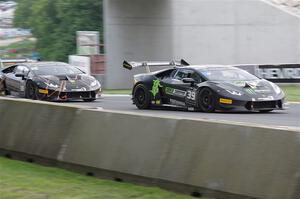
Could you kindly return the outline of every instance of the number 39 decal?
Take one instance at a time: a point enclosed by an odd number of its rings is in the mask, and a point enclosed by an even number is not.
[[[196,95],[195,91],[193,91],[189,90],[188,92],[187,90],[187,94],[186,98],[190,100],[195,100],[196,99]]]

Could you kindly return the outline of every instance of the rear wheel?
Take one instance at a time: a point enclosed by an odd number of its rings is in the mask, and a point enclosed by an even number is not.
[[[148,89],[142,84],[138,84],[134,89],[133,96],[133,100],[138,109],[148,109],[150,106],[150,95]]]
[[[10,92],[6,87],[4,80],[1,80],[0,78],[0,94],[3,93],[5,95],[10,95],[11,93]]]
[[[10,95],[11,94],[9,90],[5,89],[4,91],[4,95]]]
[[[215,110],[215,100],[213,95],[213,91],[212,90],[208,88],[205,88],[201,90],[199,94],[199,107],[201,111],[206,112],[214,112]]]

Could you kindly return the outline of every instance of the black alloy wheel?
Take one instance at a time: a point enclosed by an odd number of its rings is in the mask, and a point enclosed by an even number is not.
[[[10,95],[11,94],[9,90],[5,89],[4,91],[4,95]]]
[[[150,96],[149,92],[146,87],[142,84],[138,84],[134,89],[133,96],[133,100],[138,109],[148,109],[150,106]]]
[[[1,90],[4,91],[4,95],[10,95],[11,93],[7,88],[5,82],[2,81],[2,85],[0,85],[0,88],[4,90]],[[0,82],[1,82],[1,81],[0,80]],[[2,91],[0,91],[0,92],[1,92]]]
[[[84,102],[92,102],[96,100],[95,98],[91,98],[87,99],[83,99]]]
[[[25,94],[25,96],[26,98],[35,100],[39,98],[37,97],[38,95],[38,89],[36,85],[31,81],[30,81],[26,83]]]
[[[201,90],[199,94],[199,106],[201,111],[210,113],[215,111],[215,101],[214,97],[213,92],[212,90],[208,88],[205,88]]]
[[[266,110],[259,110],[260,113],[267,113],[273,111],[273,109],[270,109]]]

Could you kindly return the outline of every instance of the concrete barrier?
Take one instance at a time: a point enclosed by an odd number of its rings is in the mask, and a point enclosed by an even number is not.
[[[0,148],[2,148],[14,151],[18,151],[47,158],[56,159],[61,147],[64,143],[68,133],[72,133],[69,130],[72,124],[73,119],[76,114],[77,109],[70,107],[64,107],[42,102],[36,103],[32,101],[0,98]]]
[[[56,106],[49,103],[35,103],[17,100],[0,99],[0,123],[1,127],[0,136],[0,149],[26,153],[56,160],[62,163],[85,166],[90,169],[94,168],[93,172],[102,171],[114,172],[126,179],[166,187],[183,192],[201,192],[203,196],[214,196],[218,198],[232,198],[295,199],[299,198],[300,182],[300,131],[268,128],[199,120],[187,120],[180,118],[162,118],[109,111],[87,110],[74,107]]]

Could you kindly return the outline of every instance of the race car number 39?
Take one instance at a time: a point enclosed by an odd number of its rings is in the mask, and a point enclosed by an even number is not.
[[[190,100],[194,100],[193,101],[196,99],[196,95],[195,91],[189,90],[188,89],[186,98]]]

